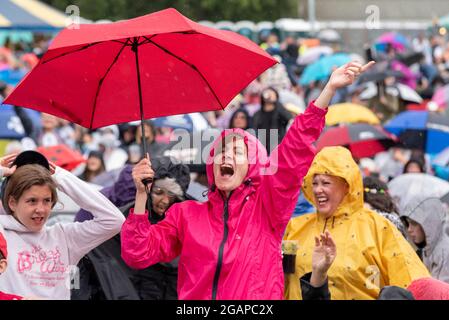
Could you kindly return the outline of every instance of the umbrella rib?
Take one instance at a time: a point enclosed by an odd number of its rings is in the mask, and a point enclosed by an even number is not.
[[[153,35],[149,38],[145,37],[144,36],[145,40],[144,40],[140,43],[137,45],[141,45],[145,44],[150,43],[150,40],[156,36],[158,35],[157,34]]]
[[[89,48],[93,46],[102,43],[100,42],[95,42],[97,43],[92,43],[84,46],[75,50],[68,52],[63,53],[57,56],[53,57],[48,60],[44,61],[43,64],[47,63],[56,59],[64,56],[70,54],[77,52],[82,51]]]
[[[127,44],[128,40],[128,39],[124,42],[123,42],[119,40],[111,40],[112,42],[116,42],[122,44]]]
[[[147,43],[151,43],[166,53],[170,55],[189,66],[190,67],[200,75],[203,80],[207,85],[213,94],[215,98],[218,102],[220,106],[223,110],[225,109],[222,104],[217,95],[209,83],[203,75],[198,69],[196,66],[186,61],[180,57],[169,51],[169,50],[162,46],[156,43],[148,38],[144,36],[144,38],[149,42]]]
[[[99,83],[96,92],[94,103],[92,110],[91,119],[89,127],[91,130],[92,128],[94,116],[96,110],[97,102],[98,95],[101,88],[104,80],[109,73],[109,72],[114,64],[115,64],[123,50],[128,44],[129,40],[129,37],[127,40],[120,49],[119,51],[110,65],[103,76],[99,81]]]

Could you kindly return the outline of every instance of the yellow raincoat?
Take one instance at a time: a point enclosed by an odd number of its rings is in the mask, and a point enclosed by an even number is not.
[[[337,257],[328,272],[329,286],[332,299],[348,300],[355,299],[376,299],[382,287],[388,285],[393,285],[405,288],[415,279],[430,276],[426,268],[412,248],[392,223],[380,215],[363,207],[363,185],[361,173],[348,150],[342,147],[327,147],[317,154],[304,180],[303,189],[305,196],[311,203],[315,204],[312,189],[312,181],[315,174],[327,174],[341,177],[345,179],[349,185],[349,192],[332,216],[326,219],[315,213],[308,214],[292,219],[287,227],[284,240],[299,240],[299,247],[297,253],[295,274],[289,274],[285,276],[285,299],[301,299],[301,293],[299,287],[299,280],[304,274],[312,271],[312,253],[315,245],[314,238],[326,229],[330,232],[337,246]]]

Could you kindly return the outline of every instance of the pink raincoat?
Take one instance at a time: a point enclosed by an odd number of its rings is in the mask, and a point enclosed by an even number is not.
[[[180,255],[178,274],[178,291],[179,299],[231,299],[246,300],[283,299],[284,281],[281,254],[281,244],[284,231],[298,198],[302,180],[307,172],[315,153],[315,148],[311,145],[319,136],[324,126],[326,111],[311,104],[304,114],[297,117],[279,146],[273,152],[269,159],[263,145],[252,135],[239,129],[226,130],[215,142],[207,166],[208,181],[211,186],[207,202],[186,201],[172,206],[163,221],[155,225],[150,225],[147,215],[136,215],[131,211],[121,230],[122,258],[130,266],[139,270],[159,262],[168,262]],[[214,186],[213,167],[213,155],[216,143],[224,136],[233,132],[243,135],[248,149],[249,170],[244,182],[234,190],[228,199]],[[273,175],[266,172],[267,167],[275,168]]]

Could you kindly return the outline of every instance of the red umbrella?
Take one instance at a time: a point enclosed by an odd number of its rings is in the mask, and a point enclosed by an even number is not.
[[[6,99],[5,103],[26,107],[52,114],[89,128],[96,128],[112,124],[177,114],[223,109],[240,91],[265,70],[278,62],[248,39],[233,32],[209,28],[192,21],[173,9],[167,9],[133,19],[114,23],[80,25],[79,29],[65,29],[55,39],[37,66],[26,76]]]
[[[75,168],[80,164],[86,161],[82,155],[78,152],[73,150],[67,146],[63,144],[49,147],[40,147],[36,150],[45,156],[48,160],[65,169],[69,171],[73,170]]]
[[[348,148],[354,157],[359,158],[370,157],[378,153],[387,149],[395,144],[397,140],[395,136],[385,131],[382,127],[365,124],[352,124],[350,125],[344,125],[337,127],[332,127],[325,130],[322,134],[317,142],[317,147],[318,151],[327,146],[344,146]]]

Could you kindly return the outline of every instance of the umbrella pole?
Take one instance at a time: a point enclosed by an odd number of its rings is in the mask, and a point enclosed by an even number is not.
[[[138,86],[139,100],[139,104],[141,120],[141,129],[142,133],[141,137],[141,141],[143,157],[147,157],[146,142],[146,140],[144,122],[143,102],[142,95],[141,83],[140,72],[138,54],[138,38],[134,38],[132,45],[132,50],[135,54],[136,68]],[[148,178],[141,181],[146,185],[152,183],[153,179],[152,178]]]
[[[141,129],[142,131],[141,144],[143,156],[146,157],[146,150],[145,135],[144,120],[143,105],[142,92],[141,85],[140,70],[139,66],[138,49],[138,39],[134,38],[132,45],[132,51],[134,51],[135,55],[136,71],[137,75],[137,79],[139,98],[139,105],[141,121]]]

